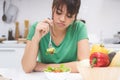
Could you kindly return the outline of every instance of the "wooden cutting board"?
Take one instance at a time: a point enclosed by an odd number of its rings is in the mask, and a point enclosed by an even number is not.
[[[83,78],[83,80],[120,80],[120,67],[105,67],[99,68],[101,67],[97,68],[79,68],[79,71]]]

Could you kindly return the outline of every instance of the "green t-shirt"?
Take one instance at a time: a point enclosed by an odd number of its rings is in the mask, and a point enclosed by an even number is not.
[[[48,33],[40,40],[39,45],[38,61],[40,62],[47,63],[61,63],[75,61],[77,60],[77,45],[78,41],[85,39],[88,39],[87,31],[86,27],[84,23],[79,21],[74,22],[76,23],[70,25],[67,29],[66,35],[65,36],[63,40],[60,44],[61,45],[56,46],[52,40],[52,45],[55,49],[56,50],[54,54],[50,55],[52,54],[46,54],[46,50],[47,50],[50,37],[50,33]],[[31,26],[29,32],[27,39],[30,40],[31,40],[35,32],[35,29],[38,22],[37,22]]]

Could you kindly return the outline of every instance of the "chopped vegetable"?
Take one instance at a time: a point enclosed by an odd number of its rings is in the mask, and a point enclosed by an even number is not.
[[[70,70],[70,68],[66,67],[62,64],[58,67],[52,67],[50,66],[43,71],[47,72],[69,72]]]
[[[55,48],[52,47],[47,49],[47,53],[52,54],[56,53],[55,52]]]

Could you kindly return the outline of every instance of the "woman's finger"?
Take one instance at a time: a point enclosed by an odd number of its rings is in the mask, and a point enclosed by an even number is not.
[[[49,24],[50,27],[54,26],[53,25],[53,20],[49,18],[48,18],[44,20],[44,22]]]

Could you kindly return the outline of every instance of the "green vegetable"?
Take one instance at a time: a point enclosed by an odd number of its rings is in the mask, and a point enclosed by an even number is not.
[[[71,69],[65,66],[63,65],[65,64],[62,64],[58,67],[52,67],[50,66],[43,71],[48,72],[69,72],[70,70]]]
[[[47,51],[47,53],[52,54],[56,53],[55,52],[55,48],[51,47],[53,48],[48,48]]]

